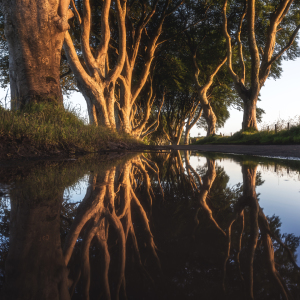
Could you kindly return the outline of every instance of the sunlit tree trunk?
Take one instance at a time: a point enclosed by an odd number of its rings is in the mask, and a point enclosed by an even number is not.
[[[208,98],[209,98],[207,94],[210,87],[212,86],[214,77],[222,66],[226,62],[227,58],[223,59],[223,60],[207,78],[207,79],[204,85],[200,85],[199,80],[198,82],[198,77],[200,73],[200,70],[196,60],[196,54],[194,54],[194,60],[195,74],[194,78],[197,85],[199,102],[201,103],[201,107],[203,108],[203,115],[207,123],[208,128],[207,131],[207,136],[214,135],[216,131],[216,125],[217,119],[215,114],[211,106]]]
[[[256,109],[257,105],[258,95],[257,97],[254,97],[254,99],[251,99],[244,101],[243,123],[243,125],[242,129],[245,130],[249,128],[253,128],[257,129]]]
[[[217,119],[215,114],[210,104],[209,97],[209,91],[212,87],[213,82],[216,75],[222,66],[223,66],[227,59],[226,57],[220,61],[213,71],[209,73],[202,85],[199,80],[200,70],[197,60],[197,47],[193,47],[193,42],[191,37],[186,31],[186,36],[188,40],[188,43],[193,60],[194,79],[197,89],[197,93],[198,99],[203,109],[203,115],[207,123],[208,128],[207,132],[207,136],[214,135],[216,131],[216,125]]]
[[[111,0],[105,0],[102,7],[101,20],[101,41],[98,47],[94,49],[90,43],[92,13],[91,6],[88,0],[83,0],[83,12],[82,19],[73,2],[72,3],[76,18],[81,27],[81,50],[83,54],[84,62],[80,60],[70,35],[67,33],[65,37],[64,49],[70,66],[78,83],[78,88],[82,93],[87,103],[90,123],[97,125],[101,124],[112,129],[116,129],[116,117],[115,112],[116,108],[115,89],[115,83],[122,70],[125,59],[126,45],[126,30],[125,26],[126,6],[126,2],[118,0],[114,1],[117,15],[119,36],[119,49],[117,62],[114,68],[110,69],[108,61],[108,48],[110,40],[110,34],[109,15],[111,7]]]
[[[0,7],[4,15],[5,31],[5,35],[8,42],[9,56],[9,72],[11,91],[11,108],[15,110],[23,108],[27,104],[47,101],[62,104],[62,94],[60,86],[60,67],[61,53],[64,37],[64,33],[59,30],[54,20],[57,16],[59,1],[55,0],[50,2],[46,0],[38,1],[14,1],[5,0],[0,3]]]
[[[198,102],[194,109],[189,115],[188,120],[186,124],[185,131],[184,144],[187,145],[189,144],[190,131],[200,118],[202,114],[203,108],[198,108],[198,114],[195,116],[196,111],[198,106]]]
[[[215,114],[209,102],[207,105],[204,105],[203,110],[204,113],[203,114],[207,124],[207,136],[215,135],[216,131],[216,125],[217,119]]]
[[[119,76],[122,88],[121,89],[122,91],[120,101],[120,115],[121,131],[137,136],[141,136],[143,131],[146,132],[145,127],[148,121],[154,101],[152,98],[152,78],[149,78],[150,82],[150,95],[147,101],[144,102],[144,118],[136,126],[132,120],[135,116],[132,115],[135,103],[145,85],[150,74],[150,70],[155,56],[155,52],[159,44],[158,40],[162,32],[163,24],[167,16],[173,12],[166,13],[170,5],[171,1],[165,0],[163,8],[159,16],[157,8],[158,1],[154,1],[152,5],[148,8],[150,12],[146,13],[146,8],[142,14],[136,26],[132,25],[136,22],[128,13],[127,16],[128,24],[130,24],[127,28],[128,44],[125,63],[121,76]],[[147,35],[148,42],[145,46],[145,54],[142,55],[143,63],[143,68],[136,81],[133,80],[137,62],[138,55],[142,54],[140,49],[144,31],[147,32],[146,27],[155,14],[158,19],[157,25],[156,25],[151,36]]]

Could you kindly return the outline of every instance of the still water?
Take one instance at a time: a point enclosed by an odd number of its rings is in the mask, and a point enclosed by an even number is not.
[[[246,156],[191,152],[166,151],[158,153],[127,154],[83,157],[73,161],[38,162],[10,167],[0,167],[0,299],[11,300],[132,299],[300,299],[300,253],[299,249],[300,233],[300,185],[299,180],[300,162]]]

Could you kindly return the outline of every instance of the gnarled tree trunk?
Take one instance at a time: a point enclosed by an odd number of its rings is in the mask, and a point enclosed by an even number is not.
[[[257,129],[256,110],[257,98],[259,97],[255,97],[255,99],[251,99],[244,101],[243,123],[243,128],[241,129],[245,130],[251,128]]]
[[[5,35],[8,42],[9,52],[9,69],[11,92],[11,108],[15,110],[20,109],[25,105],[34,102],[49,101],[57,103],[62,103],[62,95],[60,85],[60,67],[61,51],[64,38],[64,33],[59,30],[54,20],[57,16],[59,1],[38,0],[29,1],[3,0],[1,7],[5,17]]]
[[[215,114],[209,102],[208,104],[203,106],[203,114],[205,119],[207,123],[207,136],[215,135],[216,131],[216,125],[217,119]]]
[[[111,0],[104,0],[102,7],[101,20],[101,43],[95,48],[92,47],[90,42],[92,14],[91,3],[87,0],[83,0],[83,13],[81,17],[73,2],[72,7],[75,13],[77,20],[81,27],[81,37],[80,42],[81,50],[83,55],[84,61],[80,60],[70,35],[66,34],[65,38],[64,49],[70,66],[78,83],[78,88],[82,93],[87,103],[89,118],[91,123],[97,125],[101,124],[106,127],[116,130],[116,120],[115,111],[116,107],[115,90],[115,83],[122,70],[125,59],[126,43],[126,30],[125,26],[126,2],[118,0],[114,1],[116,9],[118,23],[119,43],[119,48],[118,57],[115,66],[110,70],[108,62],[108,48],[110,40],[110,30],[109,17],[111,6]]]
[[[189,144],[189,141],[190,131],[200,118],[202,114],[203,108],[201,107],[198,112],[199,113],[195,116],[195,115],[197,108],[199,103],[198,102],[194,109],[190,114],[188,120],[186,124],[186,129],[185,133],[184,144],[187,145]],[[192,119],[194,118],[194,120]]]

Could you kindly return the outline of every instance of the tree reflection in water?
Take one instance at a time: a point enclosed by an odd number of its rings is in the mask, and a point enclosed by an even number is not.
[[[259,203],[255,188],[263,182],[257,172],[257,163],[242,161],[243,182],[234,187],[228,187],[229,178],[224,169],[218,166],[213,156],[207,156],[205,167],[194,169],[191,164],[188,150],[182,155],[178,152],[140,155],[120,161],[116,164],[98,164],[93,161],[72,168],[59,164],[51,169],[38,168],[27,175],[15,176],[9,194],[11,204],[10,221],[10,239],[5,271],[4,299],[172,299],[221,299],[297,299],[299,295],[299,269],[293,258],[299,239],[292,235],[281,236],[279,232],[279,219],[266,217]],[[64,189],[88,172],[89,176],[88,186],[84,199],[72,210],[63,201]]]

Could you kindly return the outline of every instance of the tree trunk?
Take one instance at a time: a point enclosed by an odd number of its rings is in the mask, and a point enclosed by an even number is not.
[[[110,103],[111,99],[109,96],[105,97],[104,92],[101,87],[101,85],[97,86],[90,86],[84,82],[81,82],[78,86],[84,97],[86,101],[90,124],[98,125],[102,125],[108,128],[115,129],[116,127],[115,116],[114,111],[111,111],[111,105],[114,105],[114,102]]]
[[[182,124],[179,126],[180,127],[176,129],[176,131],[175,135],[171,137],[171,141],[172,145],[179,145],[181,140],[182,135],[184,127],[184,124]]]
[[[126,106],[128,107],[123,107],[120,111],[120,131],[129,134],[131,134],[132,130],[132,127],[130,117],[131,110],[130,107]]]
[[[187,125],[186,128],[186,129],[184,141],[184,145],[189,145],[190,132],[191,128],[190,129]]]
[[[101,124],[108,128],[116,129],[115,108],[115,83],[121,73],[125,59],[126,43],[126,29],[125,25],[126,7],[126,2],[120,2],[120,0],[116,0],[114,4],[116,8],[116,17],[118,25],[119,41],[119,46],[118,57],[114,67],[110,68],[109,64],[108,47],[110,39],[110,35],[109,17],[111,5],[111,0],[104,0],[102,7],[100,27],[101,33],[101,42],[95,48],[91,46],[90,42],[92,22],[92,10],[89,1],[83,1],[82,19],[73,1],[72,6],[81,28],[80,46],[84,61],[79,59],[77,49],[75,49],[71,36],[66,32],[65,38],[64,49],[71,69],[78,83],[78,88],[83,94],[87,102],[90,122],[96,125]],[[96,25],[95,30],[99,30]]]
[[[245,101],[244,100],[244,105],[243,124],[243,128],[241,129],[246,130],[252,128],[258,130],[256,116],[256,111],[257,97],[253,99],[249,99]]]
[[[48,101],[62,104],[62,95],[60,85],[60,65],[61,53],[64,37],[64,33],[57,28],[53,18],[57,16],[59,1],[49,2],[46,0],[36,1],[38,0],[28,1],[4,0],[2,7],[5,17],[5,35],[8,42],[9,54],[9,71],[11,91],[11,108],[15,110],[23,108],[27,104],[35,102],[41,102]]]
[[[203,105],[203,115],[207,123],[208,128],[207,131],[207,136],[215,135],[216,127],[216,123],[217,119],[214,112],[213,111],[211,106],[209,103],[205,105]]]

